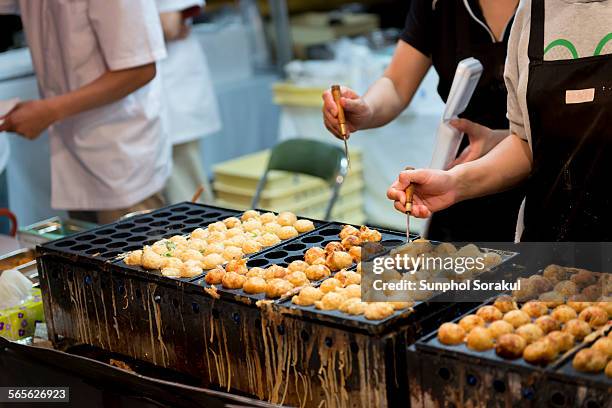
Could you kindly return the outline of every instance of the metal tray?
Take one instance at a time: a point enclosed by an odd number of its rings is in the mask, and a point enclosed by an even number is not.
[[[551,375],[551,377],[559,378],[563,380],[568,380],[574,382],[578,380],[590,384],[597,384],[597,386],[605,388],[612,388],[612,379],[606,376],[603,370],[598,373],[588,373],[575,370],[572,363],[575,355],[581,350],[590,347],[596,340],[588,343],[584,343],[581,347],[573,352],[565,359],[554,365],[554,371]]]

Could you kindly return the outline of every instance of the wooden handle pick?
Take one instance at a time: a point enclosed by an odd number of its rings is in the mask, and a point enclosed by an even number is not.
[[[346,121],[345,116],[343,108],[341,104],[341,89],[339,85],[333,85],[331,88],[332,95],[337,106],[338,112],[338,119],[341,135],[345,140],[347,136]]]
[[[406,210],[406,214],[410,215],[412,211],[413,199],[414,192],[415,186],[412,182],[407,188],[405,191],[406,197],[406,202],[405,206]],[[406,166],[405,170],[415,170],[415,168],[410,166]]]

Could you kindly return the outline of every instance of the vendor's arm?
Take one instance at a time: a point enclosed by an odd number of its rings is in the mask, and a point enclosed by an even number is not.
[[[405,213],[405,189],[411,184],[415,184],[415,190],[412,214],[417,217],[426,218],[435,212],[449,207],[458,202],[503,191],[516,186],[526,179],[531,170],[532,162],[532,153],[526,141],[515,135],[510,135],[504,139],[487,154],[478,160],[459,165],[448,171],[424,169],[402,172],[389,189],[387,193],[388,198],[394,201],[395,209]]]
[[[54,123],[74,115],[112,103],[125,97],[145,85],[156,76],[156,66],[154,62],[140,67],[116,71],[108,71],[91,83],[76,90],[59,96],[47,99],[27,101],[19,104],[4,117],[4,122],[0,127],[0,131],[7,131],[19,134],[29,139],[33,139],[37,137]]]

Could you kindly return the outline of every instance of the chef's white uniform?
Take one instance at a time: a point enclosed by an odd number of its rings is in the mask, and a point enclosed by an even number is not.
[[[55,124],[49,129],[51,153],[52,203],[53,208],[72,210],[110,210],[130,207],[161,190],[171,170],[170,145],[161,125],[161,82],[157,77],[144,87],[116,102],[71,117]],[[154,1],[148,0],[0,0],[0,13],[20,12],[38,80],[41,95],[47,98],[73,91],[93,81],[109,70],[121,70],[149,64],[165,57],[166,53],[159,19]]]
[[[164,110],[164,125],[174,146],[174,169],[166,189],[166,196],[170,202],[182,201],[190,198],[201,183],[207,185],[207,178],[202,168],[202,157],[198,140],[219,131],[222,127],[217,100],[214,90],[206,57],[197,39],[191,35],[183,39],[167,42],[168,57],[160,62],[160,67],[165,105]],[[180,11],[196,6],[203,7],[205,3],[203,0],[156,0],[159,13]],[[210,193],[210,186],[206,189]]]

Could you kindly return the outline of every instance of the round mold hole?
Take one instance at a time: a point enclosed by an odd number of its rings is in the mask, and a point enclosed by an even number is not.
[[[206,215],[206,217],[210,218],[214,218],[219,217],[223,214],[219,212],[207,212]]]
[[[129,252],[142,249],[142,247],[138,245],[134,245],[123,249],[123,251],[128,252]]]
[[[192,210],[185,213],[190,216],[196,216],[201,215],[206,213],[206,211],[204,210]]]
[[[562,392],[558,391],[555,391],[551,396],[550,401],[553,406],[561,407],[565,406],[566,402],[566,400],[565,396]]]
[[[150,230],[150,227],[142,226],[140,227],[139,227],[132,229],[132,232],[137,233],[141,233],[146,232]]]
[[[187,219],[189,218],[185,215],[174,215],[176,216],[169,217],[168,220],[173,221],[182,221]]]
[[[116,226],[116,229],[122,230],[126,230],[131,229],[135,227],[135,224],[130,222],[131,223],[120,224]]]
[[[101,252],[99,248],[94,247],[94,248],[87,250],[84,252],[88,255],[95,255],[100,253]]]
[[[153,227],[161,227],[169,225],[171,223],[168,221],[162,220],[160,221],[156,221],[151,223],[150,225]]]
[[[144,217],[142,218],[138,218],[133,220],[134,223],[139,224],[148,224],[154,221],[154,218],[150,217]]]
[[[118,232],[115,229],[111,228],[107,228],[96,232],[96,235],[110,235],[116,233],[114,232]]]
[[[298,261],[303,261],[304,259],[302,255],[295,255],[293,256],[292,256],[285,258],[285,262],[286,260],[287,264],[290,264],[291,262]]]
[[[319,243],[324,241],[326,239],[322,236],[318,235],[314,235],[312,236],[308,236],[302,239],[301,241],[305,243]]]
[[[248,262],[248,266],[249,268],[260,267],[264,267],[268,265],[269,265],[269,261],[265,260],[267,259],[259,258],[261,259],[255,259],[251,260]]]
[[[498,393],[502,394],[506,392],[506,385],[504,381],[502,380],[494,380],[493,383],[493,389]]]
[[[102,257],[106,259],[110,259],[116,257],[122,253],[118,251],[110,251],[112,252],[108,252],[101,254]]]
[[[265,258],[273,260],[282,259],[288,256],[289,255],[287,252],[279,250],[280,251],[275,251],[268,253],[264,254]]]
[[[164,212],[155,213],[151,214],[152,217],[157,218],[166,218],[172,215],[173,214],[167,211],[162,211]]]
[[[122,232],[124,233],[119,233],[111,235],[111,238],[114,239],[118,240],[119,239],[123,239],[129,237],[130,237],[131,234],[126,232]]]
[[[171,208],[171,210],[177,212],[182,212],[187,211],[191,208],[187,206],[179,206],[181,207]]]
[[[139,236],[134,236],[127,238],[126,242],[142,242],[146,240],[147,238],[146,236],[138,235]]]
[[[109,243],[113,241],[109,238],[99,238],[93,241],[92,240],[92,244],[97,245],[104,245]]]
[[[79,241],[90,241],[96,238],[96,236],[92,234],[88,234],[83,236],[78,237]]]
[[[149,235],[152,236],[162,236],[167,234],[167,232],[166,230],[159,229],[151,231]]]
[[[113,249],[118,248],[122,248],[128,245],[126,242],[118,241],[119,242],[114,242],[107,245],[108,248]]]
[[[84,251],[92,248],[92,246],[88,244],[80,244],[71,247],[71,250],[78,251]]]
[[[65,240],[67,241],[62,241],[55,244],[55,246],[62,248],[68,247],[76,244],[76,241],[70,240]]]
[[[190,218],[192,219],[188,219],[184,220],[185,225],[186,224],[193,225],[202,223],[202,219],[196,218]]]
[[[184,235],[189,235],[193,232],[194,228],[193,226],[189,227],[186,227],[181,230],[180,233]]]
[[[341,229],[340,229],[330,228],[332,229],[326,229],[318,232],[320,234],[324,236],[335,236],[337,237],[341,231]]]
[[[308,247],[304,244],[300,243],[296,243],[294,244],[290,244],[283,247],[284,250],[289,251],[300,251],[305,249]]]
[[[441,367],[438,371],[438,376],[441,378],[446,381],[450,380],[451,376],[451,373],[449,369],[445,367]]]
[[[478,379],[476,375],[472,374],[467,374],[466,379],[467,384],[471,386],[476,386],[478,383]]]

